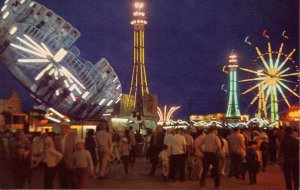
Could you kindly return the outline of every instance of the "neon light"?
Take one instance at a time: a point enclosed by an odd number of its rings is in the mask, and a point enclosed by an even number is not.
[[[113,100],[111,100],[107,103],[107,107],[111,105],[113,102]]]
[[[89,92],[87,90],[82,96],[83,100],[84,99],[89,95]]]
[[[18,62],[21,63],[48,63],[51,62],[47,59],[18,59]]]
[[[47,56],[41,54],[28,49],[18,45],[12,43],[10,44],[13,48],[14,47],[25,52],[38,56],[43,58],[47,58]]]
[[[103,104],[106,100],[104,97],[99,103],[99,105],[103,105]]]
[[[6,4],[1,8],[1,12],[4,12],[6,10],[7,6]]]
[[[75,103],[76,99],[73,93],[71,91],[70,96]]]
[[[68,51],[66,49],[62,48],[54,55],[54,57],[53,58],[55,62],[59,62],[67,55]]]
[[[45,118],[46,118],[57,123],[58,123],[62,122],[59,120],[49,116],[45,116]]]
[[[5,12],[2,18],[5,19],[8,17],[10,13],[9,12]]]
[[[15,25],[9,32],[10,35],[12,35],[16,33],[17,29],[17,27]]]

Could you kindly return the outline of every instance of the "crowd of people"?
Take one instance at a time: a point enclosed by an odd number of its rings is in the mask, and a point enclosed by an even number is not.
[[[53,188],[53,180],[58,176],[60,188],[77,188],[84,189],[88,188],[88,180],[91,178],[99,180],[105,179],[110,173],[111,164],[123,164],[124,173],[127,174],[134,170],[135,159],[137,155],[145,157],[145,161],[149,164],[149,176],[155,176],[157,168],[161,168],[163,181],[172,181],[199,180],[200,187],[204,187],[209,174],[214,180],[215,187],[219,188],[222,183],[222,176],[234,177],[238,180],[246,180],[246,175],[251,185],[256,184],[259,172],[267,172],[269,164],[280,164],[284,175],[287,190],[299,190],[299,184],[299,133],[298,128],[283,127],[264,130],[258,127],[244,128],[218,128],[214,126],[204,129],[193,126],[186,129],[178,128],[170,128],[166,130],[158,125],[154,130],[147,129],[146,134],[142,135],[139,130],[135,130],[130,126],[122,132],[109,127],[107,121],[100,121],[95,132],[92,128],[87,133],[85,139],[81,139],[71,132],[68,123],[62,123],[60,127],[60,135],[54,135],[48,132],[34,133],[30,141],[26,136],[23,130],[19,130],[13,134],[9,130],[1,131],[1,154],[6,156],[10,162],[13,182],[15,188],[24,188],[26,184],[31,182],[31,173],[36,170],[42,170],[44,174],[44,188],[49,189]]]

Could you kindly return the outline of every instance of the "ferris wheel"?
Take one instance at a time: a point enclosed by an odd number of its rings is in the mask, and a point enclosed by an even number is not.
[[[257,103],[257,117],[261,118],[265,118],[269,117],[272,123],[278,121],[279,121],[279,104],[281,110],[284,109],[280,102],[285,102],[286,106],[290,107],[291,105],[290,100],[292,95],[298,99],[300,98],[298,93],[299,89],[299,78],[300,76],[299,67],[295,60],[292,58],[296,51],[296,49],[292,49],[289,53],[285,53],[284,46],[284,42],[282,42],[277,50],[272,50],[271,40],[267,30],[264,30],[262,34],[267,40],[267,51],[263,52],[260,49],[254,42],[250,40],[249,35],[245,39],[245,43],[255,48],[257,55],[252,65],[248,68],[240,67],[240,70],[247,72],[251,77],[238,81],[241,83],[247,83],[251,86],[241,93],[242,95],[247,94],[250,92],[256,92],[250,103],[250,105]],[[286,42],[289,38],[286,31],[282,32],[282,37]],[[269,115],[267,109],[269,108]]]
[[[111,114],[113,106],[120,101],[122,94],[121,84],[117,75],[106,59],[102,58],[95,64],[80,57],[80,51],[74,44],[81,34],[77,29],[58,15],[44,6],[32,0],[6,0],[0,11],[0,63],[4,65],[8,70],[29,92],[38,102],[43,103],[59,112],[76,119],[85,119],[98,116],[101,114]]]

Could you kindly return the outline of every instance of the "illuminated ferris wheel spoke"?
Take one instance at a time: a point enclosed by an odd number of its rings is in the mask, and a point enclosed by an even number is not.
[[[49,63],[51,62],[47,59],[18,59],[18,62],[21,63]]]
[[[278,78],[278,80],[284,82],[282,81],[290,83],[295,83],[293,84],[297,83],[297,82],[286,79],[280,78]]]
[[[290,106],[290,104],[288,100],[287,99],[287,98],[283,92],[281,87],[278,85],[276,86],[278,90],[283,98],[285,102],[288,106],[289,108]]]
[[[49,70],[53,67],[53,64],[52,63],[50,64],[38,74],[35,78],[36,82],[37,81]]]
[[[84,89],[86,88],[71,74],[65,67],[61,66],[62,71],[66,76],[70,78],[74,81],[80,86]]]
[[[281,70],[281,69],[286,63],[290,58],[296,50],[297,49],[293,49],[292,51],[285,59],[280,65],[277,69],[279,70],[277,71]]]
[[[54,56],[50,51],[47,46],[43,43],[41,43],[41,44],[46,51],[49,56],[54,57]]]
[[[252,73],[257,74],[257,71],[252,70],[250,69],[244,68],[240,68],[241,70]]]
[[[259,55],[259,57],[263,63],[265,67],[267,70],[268,71],[270,67],[269,66],[261,53],[258,47],[255,47],[256,50],[258,55]]]
[[[297,94],[291,89],[283,83],[280,81],[278,81],[280,84],[281,85],[291,93],[297,97],[300,98],[300,96]]]
[[[285,73],[292,68],[289,67],[285,69],[277,74],[276,74],[279,78],[280,76],[281,75]]]
[[[278,77],[281,77],[294,76],[300,75],[300,72],[296,73],[285,74]]]
[[[259,86],[260,85],[264,83],[264,81],[261,82],[250,88],[242,93],[243,94],[245,94],[253,90]]]
[[[283,50],[284,43],[281,43],[278,53],[277,58],[275,63],[274,68],[277,68],[279,63],[280,57],[282,53],[282,48]]]
[[[273,64],[272,53],[271,43],[269,41],[268,44],[268,48],[269,60],[270,68],[273,68]]]
[[[264,79],[260,77],[259,78],[255,78],[249,79],[241,80],[238,82],[246,82],[253,81],[262,80]]]
[[[257,101],[255,100],[259,100],[258,99],[260,95],[261,94],[257,94],[253,99],[250,104],[252,105],[253,104]]]
[[[48,57],[39,53],[28,49],[18,45],[11,43],[10,45],[15,48],[23,51],[37,56],[42,58],[46,58]]]
[[[39,45],[31,38],[27,35],[25,33],[24,37],[30,42],[31,42],[32,46],[33,45],[42,52],[43,52],[44,55],[47,55],[47,52]]]
[[[25,40],[19,37],[17,37],[15,38],[24,44],[29,47],[34,51],[36,51],[36,52],[41,54],[44,55],[45,55],[45,52],[31,44]]]

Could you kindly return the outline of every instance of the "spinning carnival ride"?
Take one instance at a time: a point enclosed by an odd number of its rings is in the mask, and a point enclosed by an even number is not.
[[[268,49],[266,53],[261,53],[261,51],[254,43],[250,41],[249,37],[246,37],[245,42],[249,45],[254,46],[258,57],[254,61],[255,69],[243,68],[239,67],[242,70],[252,75],[252,76],[247,79],[242,80],[238,81],[243,83],[247,82],[252,86],[245,91],[241,94],[246,94],[256,89],[258,89],[257,93],[254,97],[250,103],[251,105],[258,101],[258,111],[257,116],[260,118],[265,118],[270,117],[271,123],[273,123],[279,120],[279,111],[278,113],[279,102],[284,101],[289,108],[291,106],[288,95],[291,95],[297,98],[300,98],[299,93],[299,78],[300,74],[298,65],[292,58],[296,50],[295,48],[290,52],[286,54],[283,50],[284,44],[285,43],[281,43],[278,51],[276,50],[272,50],[271,42],[270,41],[270,37],[267,30],[263,30],[263,35],[268,41],[267,45]],[[282,34],[283,39],[288,40],[285,30]],[[270,116],[267,114],[267,110],[268,106],[270,109]]]
[[[42,5],[30,0],[6,0],[4,5],[1,9],[0,26],[0,60],[12,74],[16,77],[37,100],[44,103],[60,112],[77,119],[84,119],[93,117],[104,112],[108,113],[112,111],[113,104],[119,101],[122,94],[122,90],[120,82],[115,72],[106,59],[102,59],[95,64],[85,60],[80,57],[80,52],[77,47],[73,45],[81,33],[70,24],[50,10]]]

